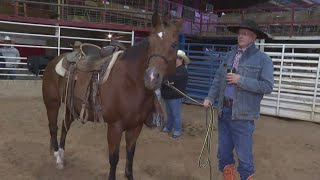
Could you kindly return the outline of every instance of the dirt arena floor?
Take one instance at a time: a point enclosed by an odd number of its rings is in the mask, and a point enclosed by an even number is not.
[[[106,129],[105,125],[98,125],[90,123],[83,125],[77,122],[73,123],[67,138],[65,157],[66,165],[64,170],[56,170],[53,155],[49,151],[49,137],[48,124],[41,94],[41,83],[32,81],[0,81],[0,138],[0,180],[104,180],[109,168],[107,156]],[[303,121],[285,120],[272,117],[262,116],[260,121],[256,122],[256,128],[254,138],[254,153],[256,169],[255,177],[259,180],[313,180],[320,179],[320,125]],[[134,163],[134,175],[136,180],[209,180],[209,168],[198,168],[198,159],[205,134],[205,112],[202,107],[191,105],[183,105],[183,124],[184,130],[182,138],[178,140],[172,140],[167,135],[151,129],[144,128],[138,141]],[[213,131],[212,152],[213,180],[221,179],[221,175],[217,170],[216,149],[217,131]],[[120,160],[118,164],[117,179],[124,180],[125,153],[124,142],[121,146]]]

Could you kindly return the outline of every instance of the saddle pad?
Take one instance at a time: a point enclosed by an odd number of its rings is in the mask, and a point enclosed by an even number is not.
[[[56,73],[61,76],[64,77],[65,77],[66,71],[66,70],[62,65],[62,63],[64,59],[63,57],[57,64],[55,68]]]

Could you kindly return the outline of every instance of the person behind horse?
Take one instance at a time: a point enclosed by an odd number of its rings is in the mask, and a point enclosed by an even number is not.
[[[5,62],[7,62],[5,65],[6,68],[17,68],[18,66],[19,65],[15,63],[20,63],[20,54],[18,50],[15,47],[11,46],[2,46],[4,47],[0,48],[0,52],[4,57],[5,55]],[[4,41],[3,39],[2,43],[7,44],[14,44],[14,42],[9,36],[5,36]],[[7,74],[15,74],[16,72],[16,70],[9,70],[10,69],[2,71]],[[17,77],[11,75],[9,76],[8,76],[4,79],[9,79],[13,80]]]
[[[253,180],[254,166],[252,148],[253,150],[253,134],[255,126],[254,124],[260,115],[260,102],[265,94],[270,94],[273,90],[274,79],[273,72],[273,64],[271,59],[268,55],[256,48],[254,41],[257,39],[264,39],[269,36],[261,31],[253,20],[243,20],[239,26],[228,27],[229,30],[238,34],[238,44],[231,51],[227,53],[216,74],[208,94],[203,103],[204,107],[208,108],[217,100],[217,107],[219,115],[218,122],[218,152],[217,156],[219,161],[219,170],[223,172],[224,180],[235,180],[235,161],[233,155],[233,149],[237,153],[239,164],[238,171],[242,180]]]
[[[162,131],[163,132],[170,133],[173,129],[173,138],[175,139],[181,136],[182,132],[181,108],[181,105],[183,96],[179,93],[169,87],[165,85],[164,84],[161,88],[161,95],[164,99],[166,110],[166,125]],[[176,65],[176,73],[167,77],[166,80],[181,92],[185,93],[187,84],[188,77],[188,73],[186,67],[186,65],[190,63],[190,59],[186,56],[185,52],[181,50],[178,50],[177,54]]]

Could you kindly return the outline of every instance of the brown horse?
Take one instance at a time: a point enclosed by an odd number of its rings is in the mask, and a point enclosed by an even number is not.
[[[178,33],[183,23],[183,20],[174,21],[162,21],[159,15],[155,13],[152,18],[153,30],[147,39],[129,48],[119,57],[114,66],[107,81],[99,86],[98,90],[100,95],[103,119],[108,124],[107,129],[107,136],[109,152],[109,164],[110,162],[109,180],[116,180],[116,168],[119,158],[119,148],[122,134],[125,130],[126,149],[127,155],[125,174],[128,179],[133,180],[133,174],[132,169],[136,143],[144,123],[154,108],[154,90],[160,87],[164,76],[175,71],[175,64],[178,41]],[[58,75],[55,71],[55,67],[62,55],[52,60],[46,68],[43,77],[43,87],[42,87],[44,103],[46,107],[49,124],[51,149],[53,149],[57,167],[63,168],[64,153],[66,136],[72,122],[74,118],[69,108],[66,109],[65,119],[62,123],[61,136],[59,145],[57,139],[57,118],[62,99],[65,91],[63,88],[66,84],[66,78]],[[77,114],[80,111],[79,102],[75,101],[74,104]],[[87,120],[93,121],[91,118]]]

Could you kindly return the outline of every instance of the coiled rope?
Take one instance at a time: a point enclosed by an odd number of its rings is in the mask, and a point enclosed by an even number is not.
[[[206,112],[206,124],[207,128],[205,137],[200,154],[198,160],[198,165],[200,168],[204,168],[208,166],[209,166],[210,172],[210,180],[212,180],[212,168],[210,159],[211,151],[211,146],[213,129],[214,121],[214,109],[212,105],[210,105],[209,109],[209,113],[210,117],[208,120],[208,109]],[[188,96],[182,92],[172,85],[171,85],[169,81],[165,81],[164,84],[171,88],[186,98],[199,105],[203,106],[203,104],[196,100]],[[204,164],[203,161],[205,148],[207,151],[207,156]]]

